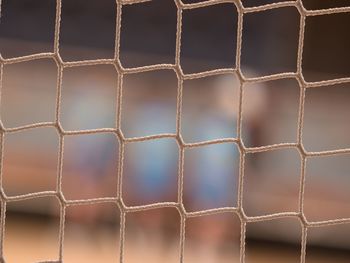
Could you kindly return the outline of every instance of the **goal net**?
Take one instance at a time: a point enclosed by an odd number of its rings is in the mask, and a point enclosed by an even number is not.
[[[7,205],[12,202],[43,197],[56,197],[60,204],[59,247],[59,257],[49,262],[63,262],[66,215],[66,209],[71,206],[89,204],[112,203],[118,206],[120,213],[120,262],[124,262],[124,249],[126,225],[126,215],[134,212],[151,210],[157,208],[172,208],[177,210],[180,216],[179,263],[184,261],[185,236],[186,224],[188,218],[228,213],[238,216],[240,223],[240,262],[245,262],[246,233],[247,223],[269,221],[274,219],[293,218],[299,221],[302,229],[301,240],[301,253],[300,262],[305,262],[308,230],[311,228],[350,223],[350,218],[343,218],[321,221],[311,221],[305,216],[304,207],[304,199],[306,175],[306,166],[308,159],[326,156],[332,156],[350,153],[350,148],[320,151],[309,151],[304,147],[303,140],[304,115],[306,92],[309,89],[328,86],[350,82],[349,77],[318,81],[306,81],[303,72],[303,55],[305,30],[308,17],[317,16],[324,16],[341,13],[350,13],[350,7],[340,7],[317,10],[309,10],[305,8],[301,0],[276,2],[247,8],[242,0],[216,0],[198,1],[194,3],[185,3],[180,0],[174,0],[177,10],[176,42],[174,63],[166,64],[155,64],[138,67],[126,67],[121,63],[120,54],[121,31],[123,16],[123,8],[127,5],[137,5],[151,0],[116,0],[116,25],[114,58],[74,61],[67,62],[63,60],[60,54],[61,14],[62,0],[56,0],[56,10],[53,52],[37,53],[24,56],[5,58],[0,54],[0,93],[4,87],[3,82],[4,68],[11,64],[15,64],[40,59],[53,59],[58,67],[54,122],[38,122],[26,125],[8,128],[0,121],[0,199],[1,205],[0,228],[0,256],[1,262],[5,262],[4,247]],[[300,16],[297,55],[296,71],[279,73],[260,77],[249,77],[245,76],[241,66],[243,30],[243,22],[247,14],[282,8],[291,7],[296,9]],[[197,9],[223,4],[231,4],[236,8],[238,15],[237,32],[237,41],[234,67],[221,68],[189,74],[184,72],[181,61],[182,42],[183,14],[184,10]],[[243,123],[245,116],[243,109],[243,99],[247,85],[282,79],[293,79],[297,81],[300,91],[297,126],[296,142],[272,144],[267,146],[251,147],[246,146],[243,139],[244,132]],[[62,187],[63,161],[65,154],[65,144],[66,138],[73,135],[98,134],[107,133],[114,135],[119,143],[119,151],[116,157],[118,161],[118,168],[116,172],[117,182],[117,196],[74,200],[70,200],[63,194]],[[243,205],[245,169],[246,156],[250,153],[256,153],[272,151],[279,149],[293,149],[297,151],[301,160],[297,211],[273,213],[261,216],[248,216]],[[56,185],[56,190],[36,192],[19,195],[7,195],[4,190],[2,164],[5,156],[4,147],[4,135],[43,127],[50,127],[55,129],[59,135],[58,166]],[[67,130],[62,127],[62,81],[65,69],[73,67],[94,65],[111,65],[115,68],[117,88],[115,118],[114,128],[106,128]],[[238,80],[237,100],[238,108],[236,130],[232,130],[232,136],[190,143],[185,140],[182,132],[184,95],[184,81],[190,80],[201,79],[212,76],[219,76],[229,74],[236,76]],[[173,202],[160,202],[143,205],[133,206],[127,205],[123,198],[124,164],[126,147],[130,144],[137,142],[155,141],[159,139],[171,139],[176,141],[178,156],[177,193],[177,200]],[[230,143],[237,147],[239,172],[237,186],[237,190],[231,190],[236,194],[237,205],[190,212],[184,204],[184,171],[185,155],[189,149],[219,144]],[[127,137],[122,130],[123,108],[128,106],[122,104],[123,96],[123,82],[127,76],[150,72],[158,70],[169,70],[175,72],[177,79],[176,110],[176,124],[174,133],[164,133],[145,136]],[[0,1],[0,16],[2,10]],[[220,160],[212,160],[217,161],[220,165]]]

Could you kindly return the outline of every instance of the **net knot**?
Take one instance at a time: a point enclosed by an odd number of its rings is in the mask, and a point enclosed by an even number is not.
[[[303,212],[302,211],[299,215],[299,219],[301,223],[303,226],[307,226],[309,224]]]
[[[6,201],[7,197],[2,187],[0,190],[0,198],[2,201]]]
[[[296,5],[295,5],[298,11],[302,16],[305,15],[306,10],[302,2],[302,0],[296,0]]]
[[[124,212],[128,209],[127,208],[122,199],[123,198],[117,198],[116,202],[118,206],[120,211],[123,212]]]
[[[62,192],[63,191],[58,191],[56,195],[59,201],[62,205],[66,205],[67,202]]]
[[[302,143],[298,143],[300,144],[297,144],[297,148],[301,156],[303,157],[307,156],[307,152],[304,147]]]

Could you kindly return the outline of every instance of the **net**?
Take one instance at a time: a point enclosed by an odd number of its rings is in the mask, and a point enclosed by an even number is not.
[[[2,87],[3,72],[5,65],[23,62],[37,59],[50,58],[54,60],[58,68],[55,118],[54,122],[43,122],[12,128],[7,128],[0,122],[1,145],[0,156],[0,199],[1,203],[0,230],[0,254],[1,262],[5,262],[3,250],[6,216],[6,205],[11,202],[49,196],[58,198],[60,206],[59,258],[49,262],[63,262],[63,248],[66,207],[75,205],[105,203],[115,203],[120,209],[120,262],[124,262],[124,250],[126,214],[138,211],[169,207],[177,209],[180,216],[180,250],[179,261],[184,262],[185,227],[187,218],[230,212],[237,215],[241,222],[240,245],[240,262],[245,262],[245,250],[246,228],[247,223],[283,218],[297,218],[302,226],[301,247],[301,262],[305,262],[307,237],[308,228],[321,227],[332,225],[350,223],[350,218],[342,218],[324,221],[308,221],[304,213],[304,196],[306,163],[309,157],[327,156],[350,153],[350,148],[327,151],[310,152],[303,147],[303,124],[305,95],[306,89],[332,85],[350,82],[350,78],[341,78],[315,82],[308,82],[304,80],[302,66],[304,37],[306,18],[310,16],[320,16],[338,13],[350,13],[350,7],[344,7],[315,10],[308,10],[304,8],[301,0],[281,2],[252,7],[244,7],[241,0],[210,0],[189,4],[182,3],[181,0],[175,0],[177,12],[175,64],[157,64],[132,68],[124,68],[120,61],[120,37],[123,6],[145,2],[150,0],[116,0],[116,6],[117,10],[114,58],[67,62],[63,61],[60,55],[60,28],[62,0],[56,0],[56,12],[54,42],[53,52],[43,53],[5,59],[0,54],[0,92]],[[295,7],[300,14],[300,22],[296,72],[288,72],[260,77],[247,78],[241,73],[241,53],[243,20],[245,14],[275,9],[283,7]],[[186,143],[183,139],[181,133],[182,104],[183,96],[183,80],[195,79],[222,74],[236,74],[240,82],[239,95],[239,111],[237,121],[237,138],[225,138],[195,143]],[[297,139],[296,143],[282,143],[259,147],[246,147],[242,140],[242,104],[245,83],[255,83],[280,79],[294,79],[298,82],[300,89],[298,120]],[[238,17],[236,59],[234,68],[224,68],[190,74],[185,74],[182,69],[180,60],[182,27],[182,10],[202,8],[223,3],[231,3],[237,7]],[[117,192],[116,197],[96,198],[77,200],[67,200],[64,196],[62,190],[62,174],[65,136],[92,133],[113,133],[119,141],[119,156]],[[288,148],[297,149],[302,160],[297,211],[277,213],[260,216],[247,216],[243,209],[244,167],[246,154]],[[186,149],[227,142],[234,143],[239,147],[239,180],[237,206],[211,209],[194,212],[187,212],[183,203],[184,175],[184,155]],[[123,76],[136,73],[166,69],[172,70],[176,73],[178,81],[177,97],[176,132],[167,134],[158,134],[149,136],[126,138],[121,130]],[[118,74],[116,119],[114,128],[106,128],[86,130],[64,130],[61,125],[61,93],[63,69],[70,67],[96,65],[113,65]],[[122,198],[124,148],[129,143],[159,139],[162,138],[172,138],[176,140],[179,152],[179,162],[177,202],[162,202],[139,206],[126,206]],[[55,191],[46,191],[14,196],[7,196],[4,191],[2,180],[2,165],[4,157],[4,135],[41,127],[52,127],[56,129],[59,137],[58,173]],[[0,1],[0,15],[1,13],[1,0]]]

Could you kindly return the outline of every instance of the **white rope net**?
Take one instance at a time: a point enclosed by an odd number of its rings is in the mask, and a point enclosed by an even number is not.
[[[138,211],[142,211],[157,208],[171,207],[176,209],[180,215],[180,248],[179,261],[184,262],[185,227],[187,218],[224,213],[231,213],[237,215],[241,222],[240,245],[240,262],[245,262],[245,250],[246,228],[247,223],[285,218],[294,218],[298,219],[302,228],[301,245],[301,262],[305,262],[307,237],[308,228],[350,223],[350,218],[342,218],[324,221],[308,221],[304,214],[304,196],[306,163],[309,157],[327,156],[350,153],[350,148],[329,151],[309,152],[303,147],[303,127],[305,96],[306,89],[350,82],[350,77],[314,82],[306,82],[303,76],[302,66],[304,37],[306,18],[310,16],[320,16],[341,13],[350,13],[350,6],[317,10],[307,10],[303,5],[301,0],[280,2],[253,7],[244,7],[241,0],[209,0],[190,4],[186,4],[179,0],[174,0],[177,8],[177,19],[175,64],[156,64],[142,67],[128,68],[123,67],[120,61],[120,37],[123,6],[145,2],[150,0],[116,0],[116,26],[114,58],[67,62],[63,61],[60,55],[60,29],[62,0],[56,0],[56,12],[54,42],[53,52],[32,54],[32,55],[4,59],[0,53],[0,93],[2,88],[4,66],[38,59],[49,58],[54,60],[58,68],[55,118],[54,122],[43,122],[12,128],[7,128],[0,122],[1,147],[0,152],[0,199],[1,203],[0,230],[0,262],[5,262],[3,251],[5,235],[6,211],[7,204],[11,202],[44,197],[56,197],[60,204],[59,253],[58,259],[46,262],[63,262],[65,218],[66,208],[70,206],[87,204],[108,203],[115,203],[120,209],[120,262],[124,262],[125,226],[126,214]],[[260,77],[248,78],[243,75],[241,69],[241,55],[243,20],[245,14],[275,9],[283,7],[295,7],[300,15],[300,24],[297,57],[297,67],[296,72],[288,72]],[[237,75],[240,83],[239,102],[239,109],[237,121],[237,137],[213,140],[196,143],[187,143],[182,139],[181,130],[183,84],[184,80],[200,78],[228,73]],[[298,82],[300,89],[297,137],[296,143],[283,143],[259,147],[246,147],[242,140],[242,103],[245,84],[280,79],[294,79]],[[235,67],[218,69],[192,74],[185,74],[182,69],[180,60],[183,10],[206,7],[224,3],[231,3],[236,7],[238,14],[237,43]],[[186,211],[183,203],[184,157],[185,149],[226,142],[234,143],[238,146],[240,155],[239,170],[238,202],[236,207],[227,207],[191,212]],[[119,162],[117,174],[117,195],[113,197],[97,198],[78,200],[67,200],[64,196],[62,190],[62,174],[65,137],[70,135],[91,134],[98,133],[113,133],[119,141]],[[244,211],[243,203],[244,177],[244,167],[246,154],[288,148],[297,149],[300,155],[301,161],[300,181],[298,201],[298,211],[277,213],[260,216],[247,216]],[[125,206],[122,195],[122,186],[124,151],[126,144],[133,142],[153,140],[160,138],[172,138],[177,141],[179,153],[178,183],[177,202],[162,202],[139,206]],[[178,81],[177,98],[176,133],[160,134],[142,137],[126,138],[121,131],[122,99],[123,78],[125,75],[158,70],[167,69],[172,70],[176,73]],[[118,74],[117,85],[117,102],[115,127],[87,130],[64,130],[61,125],[61,96],[63,69],[70,67],[96,65],[113,65]],[[57,181],[55,191],[45,191],[13,196],[6,196],[3,187],[4,135],[40,127],[54,127],[59,135],[59,149]],[[0,16],[1,14],[1,0],[0,1]]]

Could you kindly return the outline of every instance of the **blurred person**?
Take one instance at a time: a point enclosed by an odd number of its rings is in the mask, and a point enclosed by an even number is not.
[[[239,161],[240,155],[238,146],[231,143],[220,143],[199,148],[195,148],[197,154],[193,155],[189,160],[190,172],[188,175],[191,179],[186,195],[191,206],[199,210],[232,206],[236,206],[237,202],[239,175]],[[237,137],[237,126],[239,99],[239,81],[231,76],[220,76],[214,83],[214,87],[211,93],[207,95],[209,99],[205,108],[201,110],[199,115],[191,118],[192,125],[196,126],[194,131],[198,133],[194,136],[201,141],[225,138],[233,138]],[[202,255],[202,262],[215,262],[219,255],[220,248],[224,247],[225,243],[233,234],[237,243],[239,242],[239,225],[235,225],[235,229],[229,229],[232,222],[228,216],[223,214],[219,214],[214,216],[205,216],[201,219],[193,230],[194,239],[201,244],[198,252],[198,256]],[[257,128],[265,107],[266,97],[265,89],[263,84],[257,93],[252,93],[249,88],[245,90],[245,96],[253,97],[254,103],[249,104],[249,107],[245,107],[244,118],[245,122],[242,133],[244,138],[244,143],[250,144],[254,137],[259,137],[259,132]]]
[[[117,169],[116,165],[118,158],[118,145],[117,140],[114,135],[106,133],[97,133],[99,134],[77,135],[69,137],[65,137],[64,168],[63,173],[63,190],[67,199],[82,199],[115,196],[117,191],[116,180]],[[67,104],[63,116],[63,124],[69,129],[78,130],[111,127],[113,125],[114,117],[114,112],[106,106],[106,100],[111,98],[106,98],[99,90],[96,86],[88,86],[84,89],[80,89],[68,97],[72,102]],[[71,220],[88,223],[92,226],[99,220],[103,220],[108,211],[103,210],[103,206],[98,206],[78,205],[70,214]]]
[[[174,139],[157,139],[127,144],[125,150],[125,163],[123,177],[123,197],[126,201],[127,205],[142,205],[168,201],[176,201],[178,161],[178,147]],[[150,99],[143,96],[127,112],[126,121],[124,127],[122,127],[124,133],[139,136],[153,135],[165,132],[171,132],[174,128],[175,118],[174,111],[171,107],[171,103],[166,98],[168,94],[160,94],[153,89],[156,98]],[[149,242],[161,242],[157,245],[166,245],[162,241],[167,235],[166,231],[167,213],[162,209],[154,209],[138,213],[133,219],[135,234],[135,237],[142,247]],[[153,96],[150,92],[143,94],[147,97]]]

